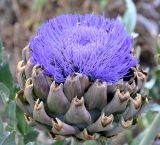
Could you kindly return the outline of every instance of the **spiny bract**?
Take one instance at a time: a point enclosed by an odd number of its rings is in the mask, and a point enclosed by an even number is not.
[[[117,134],[127,128],[132,126],[132,121],[136,122],[137,116],[146,97],[141,94],[144,83],[146,79],[146,73],[137,65],[138,61],[134,55],[132,46],[133,40],[131,36],[126,31],[123,24],[120,20],[116,19],[111,20],[107,19],[103,16],[99,16],[92,14],[81,15],[79,14],[68,14],[59,16],[53,19],[49,20],[40,27],[36,35],[31,38],[29,45],[24,48],[22,52],[22,59],[17,66],[17,79],[21,89],[16,95],[16,101],[20,108],[24,111],[26,120],[30,124],[50,133],[55,138],[63,138],[72,136],[78,139],[85,140],[98,139],[102,137],[108,138]]]

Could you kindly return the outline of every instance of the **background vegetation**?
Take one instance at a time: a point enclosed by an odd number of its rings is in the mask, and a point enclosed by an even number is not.
[[[160,31],[160,0],[86,0],[0,0],[0,36],[1,40],[0,45],[0,145],[46,145],[52,144],[56,145],[73,144],[72,140],[68,139],[67,141],[54,141],[48,138],[48,135],[29,127],[25,122],[23,114],[16,105],[14,98],[16,93],[19,88],[17,84],[15,75],[17,62],[21,59],[21,50],[27,43],[32,34],[33,35],[40,24],[49,18],[62,13],[91,13],[104,14],[105,16],[110,18],[117,17],[121,18],[124,22],[127,30],[135,39],[135,43],[136,53],[140,60],[140,63],[149,75],[147,83],[145,85],[145,94],[149,96],[148,105],[143,110],[142,114],[138,119],[138,125],[131,129],[130,129],[113,139],[111,144],[120,145],[124,144],[129,145],[149,145],[153,144],[156,145],[160,144],[160,134],[158,135],[160,131],[160,34],[158,38],[158,34]],[[93,141],[85,142],[86,145],[93,145],[97,143]],[[106,144],[110,144],[111,142],[106,142]]]

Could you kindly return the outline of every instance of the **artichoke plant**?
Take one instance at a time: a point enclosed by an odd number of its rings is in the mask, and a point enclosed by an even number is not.
[[[17,79],[21,89],[16,95],[16,101],[19,107],[23,110],[26,121],[31,125],[41,129],[46,132],[47,132],[54,138],[63,139],[67,137],[73,137],[80,140],[94,140],[102,138],[108,138],[116,135],[136,123],[136,119],[146,99],[142,93],[143,85],[146,79],[146,74],[140,67],[133,48],[133,39],[127,32],[124,27],[124,24],[118,19],[107,19],[103,16],[99,16],[94,14],[88,14],[84,15],[76,14],[65,14],[49,20],[38,29],[37,34],[31,38],[28,45],[22,50],[22,59],[17,66]]]

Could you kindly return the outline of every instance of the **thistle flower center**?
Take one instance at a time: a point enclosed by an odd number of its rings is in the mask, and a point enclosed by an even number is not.
[[[137,64],[137,59],[131,54],[132,44],[133,41],[131,36],[129,36],[125,29],[123,24],[117,19],[110,20],[106,19],[102,16],[97,16],[92,14],[84,15],[78,15],[62,15],[50,20],[41,26],[38,32],[36,37],[32,37],[30,44],[31,51],[32,55],[32,61],[33,63],[42,65],[46,73],[53,76],[55,80],[59,83],[64,82],[68,75],[75,73],[81,73],[93,79],[99,79],[108,82],[114,83],[125,76],[128,73],[129,69]]]
[[[95,43],[98,43],[102,37],[105,37],[107,33],[107,32],[102,29],[98,29],[95,27],[86,27],[79,25],[80,26],[76,26],[72,29],[74,30],[69,30],[68,32],[68,30],[63,34],[65,35],[60,38],[63,39],[64,39],[64,43],[66,42],[71,44],[84,46]]]

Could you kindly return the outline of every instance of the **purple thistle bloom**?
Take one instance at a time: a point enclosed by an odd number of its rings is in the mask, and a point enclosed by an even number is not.
[[[123,78],[124,78],[129,71],[131,67],[133,67],[137,64],[137,60],[131,52],[132,47],[133,39],[127,32],[124,28],[124,24],[120,20],[116,19],[111,20],[107,19],[103,16],[99,16],[92,14],[81,15],[79,14],[65,14],[67,15],[62,15],[48,21],[41,26],[37,32],[37,36],[31,38],[29,45],[31,49],[32,57],[32,62],[35,64],[39,64],[44,67],[45,73],[54,77],[55,81],[58,83],[64,82],[68,75],[75,73],[81,73],[87,76],[92,79],[99,79],[107,82],[114,83]]]

